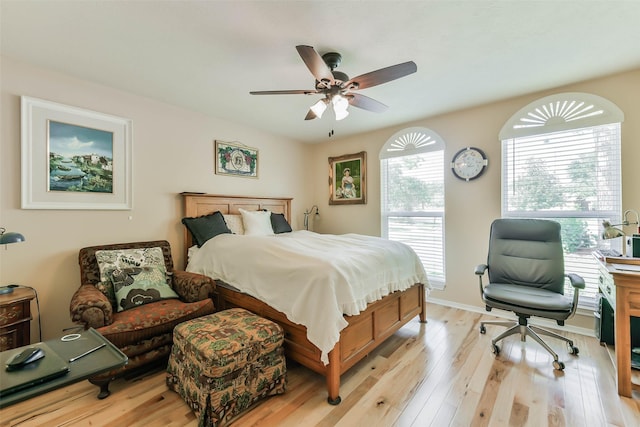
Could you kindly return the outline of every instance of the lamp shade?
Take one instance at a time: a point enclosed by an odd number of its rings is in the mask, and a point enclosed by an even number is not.
[[[318,117],[316,118],[321,118],[323,113],[327,108],[327,106],[328,100],[324,99],[320,99],[317,103],[310,107],[311,111]]]
[[[604,239],[611,239],[625,236],[625,233],[621,230],[611,225],[611,223],[607,221],[603,221],[603,225],[604,229],[601,236]]]
[[[332,98],[332,102],[336,119],[338,121],[343,119],[347,117],[349,113],[347,109],[349,105],[348,101],[343,96],[337,95]]]
[[[8,244],[21,242],[25,241],[25,237],[21,234],[16,232],[6,232],[6,228],[0,228],[0,244]]]

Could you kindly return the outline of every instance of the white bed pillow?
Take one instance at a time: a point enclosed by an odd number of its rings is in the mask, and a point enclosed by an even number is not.
[[[197,245],[193,245],[188,249],[187,256],[187,263],[189,263],[199,250],[200,249]]]
[[[275,235],[271,223],[271,211],[248,211],[241,208],[239,210],[242,216],[244,228],[244,234],[247,235],[260,236]]]
[[[245,234],[242,216],[237,214],[225,214],[224,217],[226,223],[228,227],[232,232],[234,234],[241,235]]]

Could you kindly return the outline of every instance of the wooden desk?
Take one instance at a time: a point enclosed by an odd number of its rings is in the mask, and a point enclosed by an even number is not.
[[[606,258],[601,261],[613,278],[615,286],[615,339],[617,372],[618,394],[627,397],[632,397],[632,389],[639,386],[632,383],[631,372],[631,316],[640,317],[640,272],[621,269],[616,268],[616,265],[629,265],[633,268],[640,268],[640,258]]]

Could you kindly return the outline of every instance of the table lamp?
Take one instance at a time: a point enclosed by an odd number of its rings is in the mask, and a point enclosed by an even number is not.
[[[626,235],[624,231],[620,228],[615,228],[618,226],[625,226],[634,225],[639,226],[637,233],[633,233],[633,237],[627,240],[627,256],[637,256],[638,251],[640,251],[640,220],[638,212],[634,210],[625,210],[623,217],[623,223],[613,225],[608,221],[603,221],[602,226],[603,224],[604,229],[601,236],[604,239],[611,239],[619,237],[625,237]],[[628,216],[631,213],[635,214],[635,221],[629,221]]]
[[[6,228],[0,227],[0,244],[4,245],[26,241],[23,235],[19,233],[15,232],[6,232]],[[13,288],[17,285],[9,285],[0,287],[0,295],[4,294],[8,294],[13,292]]]
[[[614,227],[621,226],[640,225],[640,218],[638,212],[634,210],[626,210],[623,216],[624,220],[622,223],[613,225],[608,221],[603,221],[604,230],[602,233],[602,239],[608,239],[621,237],[626,235],[623,230]],[[630,222],[627,217],[631,213],[635,214],[635,222]],[[640,233],[640,226],[638,229],[638,233]]]
[[[6,228],[0,227],[0,244],[8,245],[7,244],[22,242],[26,240],[25,239],[23,235],[19,233],[15,232],[6,232]]]
[[[608,221],[603,221],[602,224],[604,229],[601,235],[602,239],[611,239],[625,236],[625,234],[621,229],[617,228]],[[619,224],[617,225],[621,225],[623,224]]]

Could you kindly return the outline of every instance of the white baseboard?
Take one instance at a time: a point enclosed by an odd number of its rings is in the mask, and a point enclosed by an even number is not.
[[[429,297],[426,302],[464,310],[481,314],[485,314],[510,320],[514,319],[513,315],[510,316],[508,313],[501,310],[497,310],[489,312],[478,307],[454,302],[431,297]],[[547,328],[562,331],[566,331],[590,337],[595,337],[595,333],[593,329],[586,328],[565,324],[565,327],[559,327],[555,321],[540,318],[536,317],[534,324]]]

